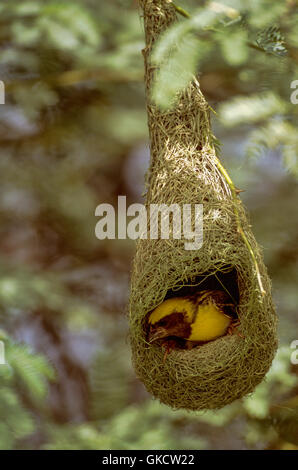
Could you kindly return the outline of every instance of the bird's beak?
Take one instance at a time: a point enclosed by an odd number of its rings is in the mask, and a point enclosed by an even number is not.
[[[159,327],[157,329],[153,329],[155,330],[149,332],[148,339],[149,343],[151,343],[157,340],[165,337],[169,335],[167,330],[165,328]]]

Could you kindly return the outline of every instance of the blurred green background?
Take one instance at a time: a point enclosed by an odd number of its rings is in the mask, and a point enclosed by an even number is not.
[[[171,68],[162,68],[154,97],[165,106],[191,73],[198,72],[203,93],[216,113],[213,118],[213,130],[220,143],[221,157],[236,185],[245,191],[241,196],[249,211],[254,232],[264,251],[279,317],[279,352],[266,379],[251,396],[215,412],[195,413],[171,410],[152,399],[135,376],[131,366],[126,309],[129,292],[130,266],[136,244],[129,240],[97,240],[94,231],[97,220],[94,214],[97,205],[104,202],[117,206],[117,195],[127,195],[127,203],[142,202],[144,175],[149,163],[148,138],[143,79],[144,30],[138,2],[133,0],[9,1],[0,2],[0,79],[5,83],[6,101],[0,108],[0,337],[5,346],[6,365],[0,365],[0,449],[298,449],[298,366],[291,363],[291,342],[297,339],[298,266],[297,105],[291,103],[291,82],[298,79],[298,39],[297,2],[293,0],[227,1],[182,1],[178,3],[192,15],[191,21],[181,17],[172,37],[163,38],[163,52],[176,41],[176,49]],[[179,63],[187,73],[183,77],[176,73]],[[220,13],[210,19],[210,11]]]

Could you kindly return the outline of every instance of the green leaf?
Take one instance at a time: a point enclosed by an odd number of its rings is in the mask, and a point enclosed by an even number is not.
[[[13,448],[16,440],[26,437],[33,433],[35,429],[35,425],[32,417],[30,413],[24,409],[17,394],[13,389],[6,387],[2,387],[0,391],[0,413],[1,417],[0,430],[0,449],[8,449]]]
[[[152,53],[152,62],[160,67],[156,74],[155,81],[153,85],[152,94],[153,101],[163,109],[168,109],[174,104],[178,93],[185,89],[196,73],[200,58],[207,54],[209,47],[206,42],[202,41],[196,36],[195,32],[211,26],[218,17],[218,13],[208,10],[201,10],[190,19],[186,20],[171,27],[166,32],[157,43]]]
[[[282,150],[283,159],[283,163],[286,169],[291,173],[297,178],[298,178],[298,143],[297,141],[296,145],[291,145],[289,144],[284,146]]]
[[[278,27],[274,26],[271,26],[258,33],[256,41],[259,47],[260,47],[265,51],[273,54],[282,56],[287,54],[287,50],[285,44],[284,38],[280,31]]]
[[[25,345],[10,343],[7,347],[7,363],[13,368],[15,376],[22,383],[29,394],[35,400],[40,401],[45,398],[48,390],[48,380],[54,381],[55,377],[55,371],[44,356],[31,352],[29,347]]]
[[[282,114],[287,108],[283,100],[276,95],[276,93],[270,91],[252,95],[248,97],[239,96],[220,106],[219,111],[219,117],[221,121],[225,126],[230,127],[241,124],[248,124],[261,121],[275,114]]]
[[[233,66],[240,65],[246,61],[249,54],[249,50],[247,44],[247,32],[238,30],[240,31],[233,32],[228,34],[223,37],[220,43],[222,50],[223,55],[228,63]]]
[[[180,44],[172,54],[170,60],[162,65],[156,76],[152,91],[152,97],[156,104],[163,109],[167,109],[173,105],[177,96],[177,94],[185,88],[193,78],[196,73],[198,60],[202,49],[202,42],[196,38],[191,34],[189,34],[182,39]]]

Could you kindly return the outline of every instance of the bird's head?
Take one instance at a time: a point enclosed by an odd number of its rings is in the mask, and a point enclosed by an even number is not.
[[[165,316],[154,323],[149,323],[148,341],[151,343],[161,339],[170,337],[187,338],[190,334],[191,328],[189,322],[186,321],[184,313],[176,312]]]

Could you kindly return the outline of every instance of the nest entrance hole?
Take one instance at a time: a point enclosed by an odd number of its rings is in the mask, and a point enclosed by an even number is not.
[[[230,297],[235,306],[235,312],[239,304],[239,292],[237,270],[231,266],[226,266],[219,271],[211,273],[204,273],[195,277],[180,287],[178,286],[173,289],[168,290],[164,300],[166,300],[175,297],[183,297],[192,295],[199,291],[208,290],[221,290],[226,292]],[[236,314],[234,318],[239,318]]]
[[[235,322],[238,320],[237,309],[239,302],[239,292],[237,274],[237,270],[231,266],[226,266],[219,271],[210,273],[204,273],[193,278],[187,283],[180,287],[178,286],[173,289],[168,290],[164,300],[176,297],[184,297],[191,296],[196,293],[203,290],[218,291],[224,291],[229,295],[231,303],[234,304],[235,308],[228,307],[228,312]],[[157,345],[165,347],[168,352],[174,349],[191,349],[196,346],[204,344],[214,340],[195,342],[190,342],[180,338],[170,336],[161,340],[157,341]],[[149,335],[149,329],[146,334]]]

